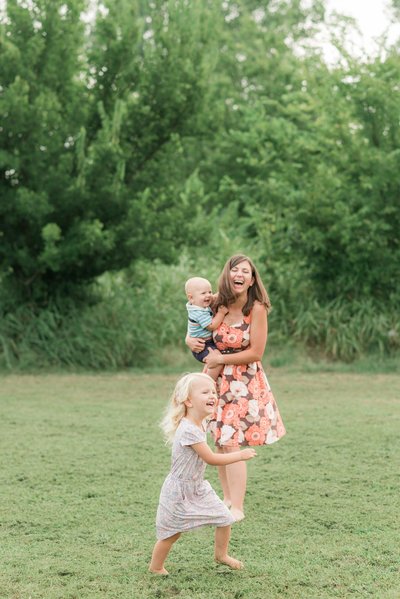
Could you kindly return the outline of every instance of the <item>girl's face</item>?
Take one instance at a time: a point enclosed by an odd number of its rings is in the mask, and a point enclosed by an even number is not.
[[[193,416],[202,419],[210,415],[212,415],[216,406],[217,398],[216,388],[214,383],[212,380],[208,380],[204,377],[197,377],[192,383],[189,398],[186,403],[187,408]]]
[[[245,260],[234,266],[230,270],[230,275],[231,285],[234,292],[239,295],[247,292],[249,288],[254,282],[254,278],[252,275],[252,270],[251,266],[247,260]]]

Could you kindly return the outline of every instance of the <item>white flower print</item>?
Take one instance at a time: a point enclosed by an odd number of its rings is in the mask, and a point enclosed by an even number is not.
[[[235,431],[235,430],[232,426],[228,425],[223,425],[221,429],[221,434],[220,441],[219,441],[221,445],[228,441],[233,435]]]
[[[276,432],[275,430],[270,429],[267,434],[266,441],[267,444],[271,444],[277,441],[278,439]]]
[[[266,405],[266,412],[268,417],[271,421],[274,419],[275,415],[275,411],[271,403],[269,401]]]
[[[247,387],[242,381],[235,381],[235,380],[230,383],[230,390],[235,398],[238,399],[247,395]]]
[[[257,400],[255,399],[248,401],[248,409],[249,413],[253,418],[257,418],[257,417],[259,414],[259,405]]]

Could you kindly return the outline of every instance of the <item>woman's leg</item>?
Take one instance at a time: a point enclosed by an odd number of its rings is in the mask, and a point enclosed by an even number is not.
[[[234,569],[239,569],[243,568],[243,563],[233,558],[228,555],[228,547],[230,536],[231,530],[231,526],[226,526],[222,527],[217,527],[215,534],[215,561],[226,564]]]
[[[218,473],[221,485],[223,492],[223,500],[227,507],[231,507],[231,497],[230,490],[227,477],[226,466],[218,466]],[[224,453],[224,448],[217,447],[217,453]]]
[[[247,469],[245,461],[241,461],[226,466],[226,475],[227,485],[229,489],[229,495],[231,502],[231,511],[236,520],[239,521],[244,518],[244,502],[247,480]],[[224,447],[225,452],[229,452],[238,451],[238,447]]]
[[[179,537],[181,533],[176,533],[176,534],[166,539],[157,541],[155,545],[153,550],[151,562],[149,566],[149,571],[154,573],[167,575],[168,571],[164,567],[164,563],[172,546]]]

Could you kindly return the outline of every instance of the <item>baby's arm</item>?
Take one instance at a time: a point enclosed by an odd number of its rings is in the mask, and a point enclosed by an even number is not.
[[[190,445],[203,461],[210,465],[217,466],[222,466],[231,464],[237,462],[251,459],[257,455],[253,448],[246,448],[246,449],[228,453],[214,453],[210,448],[206,442],[203,442]]]
[[[213,317],[213,318],[211,322],[206,328],[207,330],[212,331],[213,331],[219,327],[219,326],[222,322],[225,316],[228,312],[228,308],[222,305],[218,308],[217,314]]]

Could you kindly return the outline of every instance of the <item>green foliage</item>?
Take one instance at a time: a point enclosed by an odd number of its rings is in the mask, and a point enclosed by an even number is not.
[[[106,13],[99,10],[92,33],[85,33],[80,14],[84,7],[83,0],[40,2],[25,5],[13,0],[7,3],[7,16],[1,24],[4,51],[0,60],[2,82],[0,107],[2,148],[0,159],[2,169],[0,214],[2,223],[0,253],[4,305],[7,287],[11,303],[29,300],[43,304],[53,297],[75,295],[74,288],[84,286],[105,271],[124,267],[143,256],[172,261],[185,240],[188,219],[194,208],[192,196],[181,202],[191,170],[177,180],[167,172],[180,138],[189,127],[195,134],[197,113],[201,110],[207,79],[206,61],[212,41],[212,10],[201,3],[172,2],[149,6],[129,0],[111,3]],[[162,165],[160,181],[152,175]]]
[[[215,283],[226,258],[240,250],[254,257],[272,298],[271,330],[276,339],[292,338],[331,357],[349,360],[373,349],[385,354],[399,347],[394,307],[400,300],[399,119],[398,85],[400,65],[397,43],[382,42],[382,55],[358,60],[345,51],[341,23],[351,27],[345,18],[331,33],[341,58],[335,68],[326,66],[316,45],[308,43],[324,19],[323,2],[281,1],[261,4],[251,0],[234,2],[110,0],[97,5],[92,21],[85,27],[81,14],[88,6],[84,0],[38,0],[28,3],[10,0],[0,26],[0,172],[0,293],[4,359],[9,364],[79,364],[92,368],[121,367],[160,356],[171,341],[180,347],[185,318],[180,305],[181,285],[190,274],[202,273]],[[101,322],[101,334],[87,332]]]

